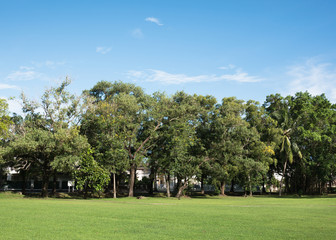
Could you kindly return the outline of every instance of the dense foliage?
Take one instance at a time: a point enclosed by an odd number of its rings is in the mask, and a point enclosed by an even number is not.
[[[146,94],[140,87],[127,83],[101,81],[78,98],[65,90],[70,82],[67,78],[60,86],[45,91],[40,102],[32,102],[22,95],[24,117],[15,115],[10,118],[7,112],[7,106],[4,100],[0,100],[0,136],[2,141],[0,163],[15,168],[26,178],[34,175],[44,180],[43,196],[48,196],[47,185],[50,178],[58,173],[76,176],[79,189],[91,188],[100,191],[111,188],[116,198],[116,191],[124,185],[128,185],[128,195],[133,196],[136,183],[136,171],[139,167],[150,169],[151,173],[147,185],[148,192],[153,192],[157,177],[165,178],[168,198],[174,191],[179,198],[194,179],[199,179],[203,193],[205,183],[213,185],[224,196],[226,185],[238,185],[251,195],[257,185],[264,192],[271,186],[279,186],[279,192],[304,193],[322,193],[328,191],[327,186],[331,187],[336,173],[336,105],[331,103],[325,95],[313,96],[307,92],[285,97],[278,94],[267,96],[263,105],[253,100],[245,102],[234,97],[223,98],[220,104],[211,96],[190,95],[184,92],[178,92],[172,96],[157,92],[151,95]],[[176,189],[170,189],[170,181],[176,181]],[[106,185],[112,179],[113,186]],[[124,176],[128,171],[128,179]],[[86,153],[91,148],[93,152]]]

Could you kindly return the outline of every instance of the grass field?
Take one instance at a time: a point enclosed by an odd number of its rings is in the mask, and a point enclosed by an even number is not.
[[[0,193],[0,239],[321,239],[336,239],[336,198],[329,197],[317,198],[290,198],[258,197],[246,198],[240,197],[176,199],[156,198],[137,199],[133,198],[80,200],[70,199],[51,199],[25,198],[21,195],[6,193]]]

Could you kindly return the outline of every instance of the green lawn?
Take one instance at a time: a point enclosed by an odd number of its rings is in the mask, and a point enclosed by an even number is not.
[[[328,239],[336,239],[336,198],[327,197],[321,198],[281,198],[261,197],[245,198],[241,197],[176,199],[156,198],[137,199],[133,198],[81,200],[69,199],[50,199],[24,198],[19,195],[0,193],[0,239],[153,239],[317,239],[321,240]]]

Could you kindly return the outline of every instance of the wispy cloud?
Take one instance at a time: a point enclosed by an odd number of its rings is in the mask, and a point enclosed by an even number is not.
[[[14,89],[18,90],[21,89],[17,86],[8,84],[4,84],[0,83],[0,90],[9,89]]]
[[[24,66],[20,67],[20,69],[31,70],[35,68],[41,68],[45,67],[49,68],[54,69],[59,66],[65,65],[67,63],[64,61],[57,61],[47,60],[45,61],[38,62],[34,61],[33,60],[32,65],[35,67],[30,67]]]
[[[228,64],[230,65],[220,67],[217,69],[226,70],[235,69],[236,67],[236,66],[232,64]]]
[[[20,66],[17,71],[12,71],[14,72],[9,73],[5,79],[9,81],[25,81],[38,80],[49,81],[54,79],[49,76],[52,72],[60,66],[64,65],[67,63],[64,61],[55,61],[47,60],[45,61],[38,61],[40,62],[33,61],[27,66]]]
[[[140,39],[144,37],[144,35],[141,29],[139,28],[134,29],[131,33],[131,35],[135,38],[136,38]]]
[[[34,68],[35,67],[21,66],[20,65],[19,69],[24,70],[33,70]]]
[[[320,62],[314,58],[312,58],[305,61],[304,63],[291,66],[287,74],[291,77],[291,81],[289,85],[289,90],[290,94],[300,91],[307,91],[314,95],[319,95],[325,93],[328,97],[330,99],[335,102],[336,100],[336,65],[331,63]]]
[[[231,74],[215,75],[217,74],[207,75],[201,75],[189,76],[185,74],[174,74],[159,70],[151,69],[143,71],[129,71],[127,74],[129,78],[131,78],[142,81],[155,82],[166,84],[173,84],[196,83],[205,82],[228,81],[233,81],[245,83],[250,83],[262,81],[262,79],[256,76],[251,76],[247,73],[240,70],[237,70],[235,73]]]
[[[20,70],[10,73],[6,78],[7,80],[16,81],[27,81],[36,79],[41,78],[42,74],[33,70],[28,70],[20,69]]]
[[[98,53],[105,54],[111,51],[113,49],[110,47],[105,47],[99,46],[97,47],[96,48],[96,52]]]
[[[159,20],[159,19],[152,17],[148,17],[144,20],[146,21],[154,23],[158,25],[159,26],[163,26],[163,25]]]

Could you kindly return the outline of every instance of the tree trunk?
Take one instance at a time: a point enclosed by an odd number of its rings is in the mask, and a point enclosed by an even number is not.
[[[158,192],[158,187],[157,180],[157,176],[155,172],[154,179],[154,192]]]
[[[284,177],[285,187],[285,192],[287,195],[290,191],[289,184],[290,186],[289,181],[289,177],[287,176]]]
[[[304,193],[306,193],[307,189],[307,181],[306,174],[303,174],[302,187],[303,194]]]
[[[113,174],[113,198],[117,198],[117,194],[116,181],[116,177],[114,171]]]
[[[22,178],[22,187],[21,185],[22,190],[22,194],[25,195],[26,193],[26,170],[21,169],[23,170],[20,171]]]
[[[56,191],[57,185],[57,181],[56,174],[54,171],[53,178],[53,184],[52,195],[54,196],[55,195],[57,190]]]
[[[84,198],[85,200],[88,196],[88,184],[89,183],[85,182],[84,189]]]
[[[42,186],[42,197],[44,198],[48,197],[48,188],[49,178],[49,174],[46,173],[46,171],[43,175]]]
[[[231,180],[231,185],[230,192],[233,193],[234,193],[234,180]]]
[[[181,185],[182,185],[181,178],[177,177],[177,182],[175,190],[177,192]]]
[[[249,185],[249,196],[252,197],[253,196],[252,187],[251,179],[250,175],[248,175]]]
[[[180,181],[180,182],[177,194],[176,193],[176,197],[180,200],[181,195],[182,197],[183,192],[186,188],[188,186],[188,182],[189,181],[185,180],[183,185],[182,186],[182,181]]]
[[[116,192],[120,192],[120,184],[121,178],[120,174],[116,174],[115,179],[116,177]]]
[[[154,191],[153,192],[154,187],[155,173],[154,167],[152,167],[150,168],[150,172],[149,179],[150,179],[148,188],[149,190],[149,194],[153,195]]]
[[[133,163],[131,166],[130,172],[129,185],[129,193],[128,197],[133,197],[134,195],[134,191],[135,177],[136,169],[136,165]]]
[[[265,177],[263,177],[263,181],[261,193],[262,195],[266,193],[265,182]]]
[[[201,194],[205,195],[203,194],[205,194],[204,187],[204,176],[202,173],[201,178]]]
[[[220,192],[221,197],[222,196],[226,196],[225,193],[225,181],[222,181],[221,183]]]
[[[287,162],[287,157],[286,159],[283,170],[283,174],[280,181],[280,185],[279,196],[281,196],[282,192],[282,185],[283,179],[285,175],[286,168]]]
[[[166,179],[166,183],[167,197],[169,198],[171,196],[170,189],[170,175],[168,174]]]

